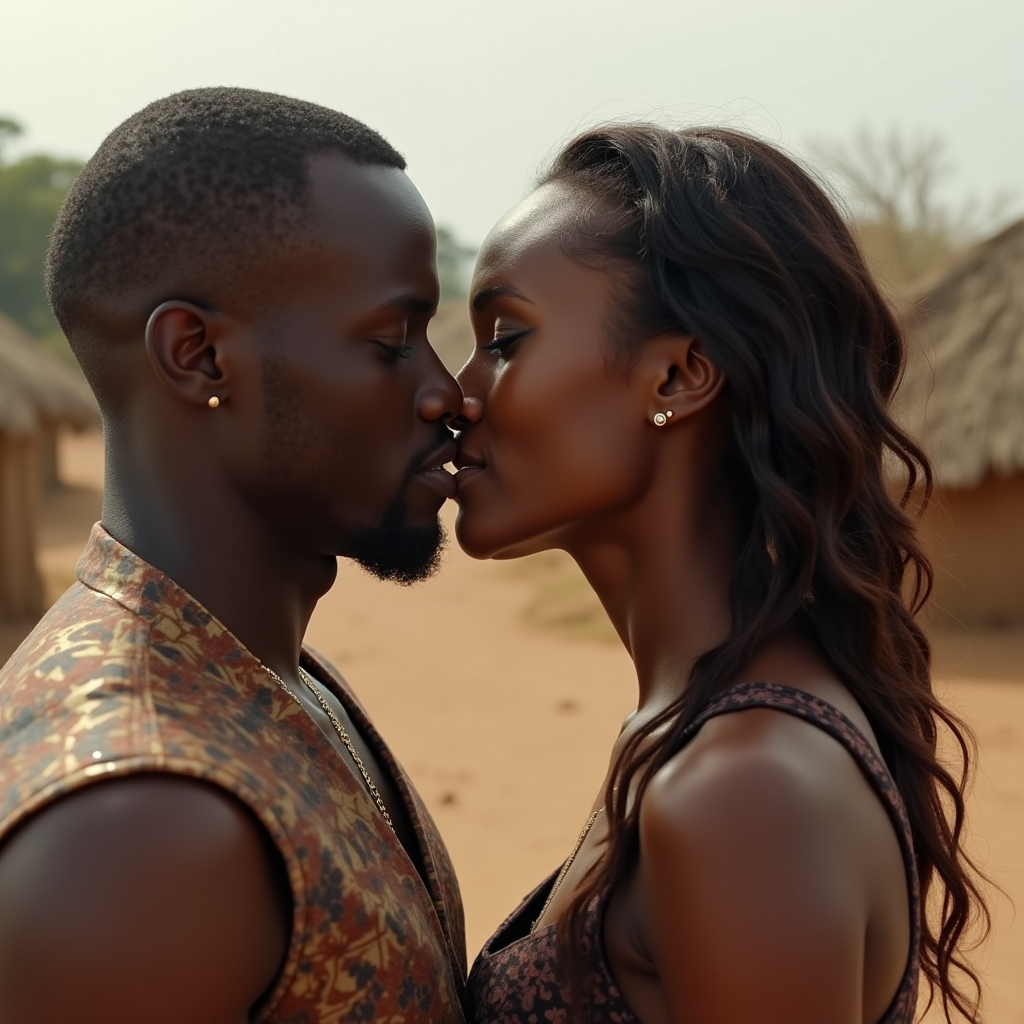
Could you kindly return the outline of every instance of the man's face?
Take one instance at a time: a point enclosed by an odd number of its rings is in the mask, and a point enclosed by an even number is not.
[[[427,326],[438,300],[433,221],[420,195],[403,172],[390,168],[360,166],[341,156],[324,155],[311,163],[313,245],[303,244],[293,258],[283,253],[277,262],[287,285],[287,298],[253,326],[256,337],[259,407],[252,409],[259,440],[236,438],[246,454],[229,462],[238,469],[237,487],[274,525],[310,553],[354,558],[380,577],[407,583],[431,574],[444,538],[437,511],[454,492],[453,478],[441,467],[455,452],[446,422],[461,409],[461,391],[427,341]]]

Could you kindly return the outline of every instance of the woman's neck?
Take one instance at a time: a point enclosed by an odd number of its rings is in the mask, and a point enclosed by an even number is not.
[[[737,550],[733,517],[726,503],[694,500],[697,489],[678,485],[660,489],[610,527],[566,546],[596,592],[635,665],[639,685],[638,712],[645,716],[656,713],[681,695],[695,659],[726,637],[730,622],[728,602],[730,581]]]

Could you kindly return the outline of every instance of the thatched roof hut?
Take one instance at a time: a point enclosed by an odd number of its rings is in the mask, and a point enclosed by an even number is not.
[[[912,338],[911,362],[900,390],[899,409],[903,423],[927,446],[941,486],[960,489],[976,486],[990,471],[1005,477],[1024,470],[1024,219],[967,252],[940,273],[925,280],[915,289],[905,318]]]
[[[53,460],[48,448],[60,426],[84,429],[100,425],[96,402],[81,376],[50,353],[45,352],[8,318],[0,314],[0,620],[25,618],[43,611],[42,586],[36,562],[36,526],[41,486]]]
[[[936,606],[946,617],[968,622],[994,624],[1024,623],[1024,221],[1020,221],[973,248],[915,288],[903,315],[910,335],[910,365],[897,397],[896,412],[902,423],[923,443],[933,462],[938,490],[926,523],[937,573]]]
[[[34,342],[9,318],[0,313],[0,432],[12,437],[26,437],[36,435],[44,423],[62,423],[81,430],[99,425],[99,417],[95,399],[80,374]]]

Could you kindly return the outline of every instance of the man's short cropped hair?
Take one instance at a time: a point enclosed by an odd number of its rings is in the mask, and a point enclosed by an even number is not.
[[[337,152],[361,164],[405,169],[405,159],[379,134],[347,115],[316,104],[257,90],[219,87],[183,91],[156,101],[126,120],[107,137],[71,187],[53,230],[46,266],[47,291],[54,314],[84,365],[75,334],[94,335],[93,312],[118,306],[118,298],[182,279],[242,283],[245,269],[268,244],[284,244],[302,222],[311,197],[309,162],[313,155]]]

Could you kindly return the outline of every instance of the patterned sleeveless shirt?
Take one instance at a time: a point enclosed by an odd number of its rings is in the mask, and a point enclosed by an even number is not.
[[[483,948],[469,977],[467,1014],[470,1024],[563,1024],[571,1020],[570,995],[561,979],[554,924],[530,933],[555,878],[554,873],[520,904]],[[909,822],[898,789],[884,764],[859,729],[835,707],[800,690],[774,683],[749,683],[728,689],[707,706],[686,731],[685,742],[691,741],[703,724],[714,716],[752,708],[770,708],[794,715],[826,731],[850,752],[887,811],[899,841],[906,873],[911,917],[911,940],[907,964],[899,987],[889,1008],[877,1024],[913,1024],[917,1005],[918,959],[921,937],[919,883]],[[595,897],[584,913],[582,943],[588,997],[581,1016],[589,1024],[640,1024],[617,987],[603,951],[602,930],[608,893]]]
[[[202,779],[226,790],[255,813],[277,846],[287,868],[293,903],[292,933],[285,963],[256,1020],[278,1024],[339,1024],[351,1021],[387,1021],[393,1024],[463,1024],[465,961],[463,910],[451,862],[431,818],[407,778],[340,677],[311,651],[303,651],[302,665],[336,695],[395,782],[415,830],[423,871],[422,877],[357,778],[311,718],[224,627],[170,579],[134,555],[97,525],[77,569],[78,580],[45,616],[0,672],[0,841],[29,816],[63,795],[98,781],[138,773],[165,772]]]

